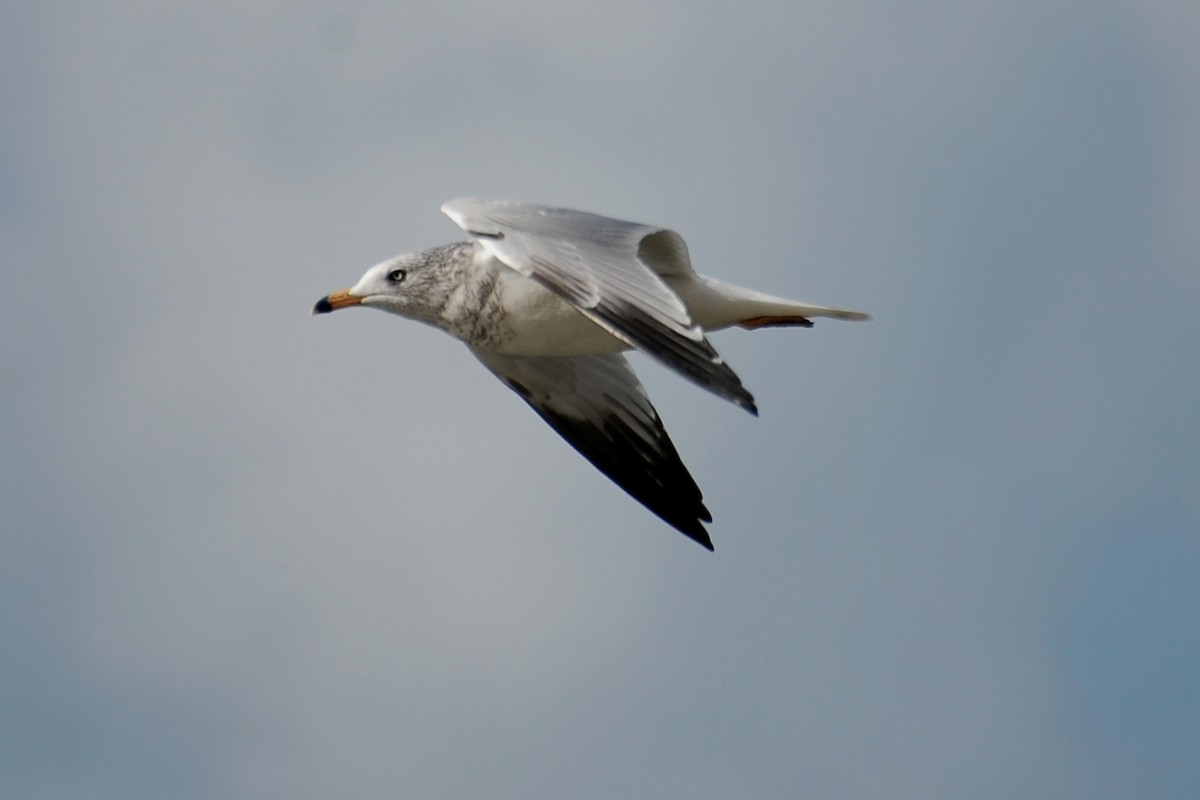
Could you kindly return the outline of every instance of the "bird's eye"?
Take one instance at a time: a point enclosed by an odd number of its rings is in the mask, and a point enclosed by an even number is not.
[[[403,282],[406,277],[406,271],[402,269],[396,269],[387,273],[387,280],[392,283],[398,284]]]

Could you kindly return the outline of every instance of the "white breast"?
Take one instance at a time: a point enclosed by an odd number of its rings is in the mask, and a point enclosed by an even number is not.
[[[590,320],[566,302],[537,282],[499,264],[501,270],[495,291],[504,311],[502,325],[505,329],[503,343],[493,349],[501,354],[528,356],[568,356],[609,354],[628,349],[627,345]]]

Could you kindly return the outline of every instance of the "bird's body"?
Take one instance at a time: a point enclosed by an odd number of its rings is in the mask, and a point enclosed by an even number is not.
[[[490,201],[458,200],[445,204],[442,209],[475,239],[396,257],[371,268],[355,286],[322,299],[313,310],[317,314],[352,305],[370,305],[436,326],[467,344],[474,354],[597,467],[662,518],[711,550],[713,545],[700,521],[711,521],[698,490],[679,457],[621,351],[640,348],[703,387],[755,413],[754,400],[708,342],[705,333],[734,325],[750,328],[781,325],[811,326],[811,316],[866,320],[866,314],[785,300],[716,281],[693,272],[684,241],[672,231],[563,209]]]
[[[474,242],[463,242],[446,248],[448,273],[452,275],[455,286],[431,322],[472,347],[512,356],[566,356],[593,355],[620,352],[630,346],[589,320],[575,308],[545,286],[512,270]]]

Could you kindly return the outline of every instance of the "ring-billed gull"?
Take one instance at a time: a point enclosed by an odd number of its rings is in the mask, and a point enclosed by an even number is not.
[[[597,468],[662,519],[711,551],[714,547],[703,523],[712,521],[699,488],[682,461],[622,351],[637,348],[710,391],[756,414],[754,399],[713,348],[704,333],[728,327],[811,326],[813,316],[865,321],[864,313],[801,303],[722,283],[694,272],[684,240],[674,231],[566,209],[475,199],[458,199],[441,208],[472,240],[398,256],[370,268],[355,285],[320,299],[313,314],[359,305],[374,307],[435,326],[463,341],[479,360],[527,402],[552,427]]]

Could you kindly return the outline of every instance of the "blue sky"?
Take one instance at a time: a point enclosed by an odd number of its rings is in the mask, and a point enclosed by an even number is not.
[[[1,12],[0,77],[8,110],[0,134],[0,237],[8,302],[0,321],[0,598],[0,795],[25,798],[94,797],[1192,797],[1200,780],[1199,470],[1200,149],[1200,14],[1191,3],[525,3],[503,3],[34,4]],[[451,339],[376,312],[310,318],[312,302],[389,255],[460,238],[437,206],[465,194],[578,207],[678,229],[699,271],[776,294],[872,311],[873,323],[718,335],[713,341],[758,399],[757,420],[640,357],[635,364],[714,515],[714,555],[685,540],[607,483]]]

